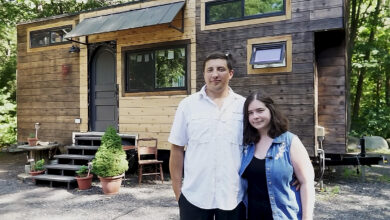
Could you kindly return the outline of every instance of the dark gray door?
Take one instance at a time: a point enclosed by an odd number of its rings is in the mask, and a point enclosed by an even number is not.
[[[118,98],[116,78],[116,64],[115,52],[112,45],[104,45],[104,44],[97,47],[93,52],[91,61],[90,88],[90,131],[104,131],[108,126],[112,126],[116,129],[118,129]]]

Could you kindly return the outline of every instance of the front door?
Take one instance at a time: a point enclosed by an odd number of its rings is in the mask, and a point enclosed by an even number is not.
[[[118,130],[118,93],[116,79],[116,65],[115,46],[115,42],[109,42],[105,43],[100,43],[91,46],[89,51],[91,55],[90,64],[90,85],[89,98],[90,102],[89,109],[90,121],[89,126],[91,131],[104,131],[109,126],[111,126]]]

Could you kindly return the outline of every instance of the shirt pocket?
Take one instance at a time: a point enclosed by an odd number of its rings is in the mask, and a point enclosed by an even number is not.
[[[195,113],[190,116],[190,118],[188,126],[188,130],[189,142],[192,143],[205,143],[210,142],[211,138],[211,133],[212,119],[210,115],[199,113]]]
[[[243,114],[239,112],[234,112],[223,118],[224,122],[225,122],[228,134],[228,139],[229,137],[230,141],[236,145],[242,145],[243,137]]]

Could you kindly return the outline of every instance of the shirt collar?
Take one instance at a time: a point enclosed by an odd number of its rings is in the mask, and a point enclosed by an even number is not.
[[[207,93],[206,92],[206,86],[208,85],[204,85],[199,92],[200,92],[200,94],[199,98],[204,98],[208,97]],[[229,87],[229,93],[227,97],[228,98],[232,97],[236,99],[238,95]]]

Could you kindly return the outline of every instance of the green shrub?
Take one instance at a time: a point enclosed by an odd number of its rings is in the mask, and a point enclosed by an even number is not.
[[[88,173],[88,166],[82,165],[76,173],[77,173],[79,177],[86,177]]]
[[[39,171],[44,170],[44,168],[45,160],[43,159],[39,160],[38,160],[33,167],[33,171]]]
[[[128,163],[126,159],[126,154],[122,147],[121,143],[121,139],[114,128],[108,127],[103,136],[102,139],[101,145],[98,150],[93,161],[92,172],[101,177],[110,177],[120,175],[124,173],[124,172],[128,170]]]

